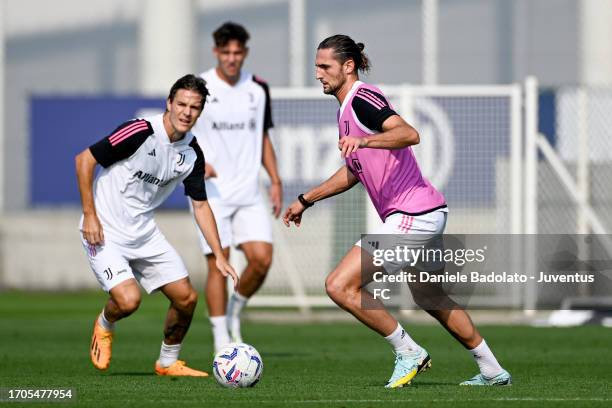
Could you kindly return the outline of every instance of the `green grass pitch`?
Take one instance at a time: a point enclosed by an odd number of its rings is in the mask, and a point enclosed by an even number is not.
[[[561,329],[508,326],[485,326],[480,329],[502,363],[514,376],[515,385],[501,388],[467,388],[456,385],[475,374],[476,367],[468,353],[438,326],[406,326],[415,339],[429,349],[433,363],[432,369],[416,378],[412,385],[403,389],[387,390],[382,387],[393,368],[393,355],[385,341],[359,324],[340,323],[318,324],[245,324],[244,333],[247,340],[258,348],[264,360],[264,374],[261,382],[253,389],[230,390],[219,387],[213,378],[164,378],[153,375],[153,365],[159,353],[162,326],[168,302],[161,295],[145,296],[140,311],[118,324],[111,368],[105,373],[97,372],[89,362],[88,351],[92,322],[104,301],[102,293],[51,294],[0,293],[0,387],[11,388],[70,387],[76,389],[76,400],[70,406],[137,407],[163,406],[186,407],[353,407],[407,407],[422,406],[451,407],[498,406],[612,406],[612,329],[589,327]],[[181,355],[192,367],[210,370],[212,362],[211,336],[203,306],[199,306]],[[57,404],[0,402],[6,406],[61,406]]]

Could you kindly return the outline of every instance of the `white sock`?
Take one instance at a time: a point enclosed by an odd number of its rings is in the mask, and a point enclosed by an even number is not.
[[[161,367],[168,367],[178,360],[179,353],[181,348],[181,344],[171,345],[167,345],[162,341],[159,359],[159,363]]]
[[[475,360],[479,367],[481,374],[485,377],[490,379],[500,374],[503,370],[490,349],[486,343],[484,339],[482,341],[476,348],[469,350],[472,354]]]
[[[249,298],[242,295],[235,291],[230,298],[228,302],[227,313],[227,322],[232,339],[236,342],[242,342],[241,330],[240,315],[242,310],[245,306]]]
[[[104,309],[103,309],[98,318],[98,324],[106,330],[110,331],[114,331],[115,327],[115,323],[107,320],[104,314]]]
[[[214,340],[214,344],[215,352],[219,351],[222,347],[231,342],[228,330],[227,324],[227,320],[226,316],[215,316],[210,318],[210,322],[211,322]]]
[[[398,322],[397,328],[389,335],[384,338],[393,346],[396,353],[406,352],[419,350],[421,348],[408,334],[402,327]]]

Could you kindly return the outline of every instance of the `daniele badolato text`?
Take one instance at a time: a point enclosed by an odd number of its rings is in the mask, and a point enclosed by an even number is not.
[[[376,271],[373,276],[374,282],[381,283],[486,283],[525,283],[529,281],[534,281],[538,283],[590,283],[594,282],[594,275],[577,273],[573,274],[548,274],[540,271],[538,276],[530,276],[525,274],[502,272],[479,272],[475,271],[467,272],[429,272],[425,271],[415,272],[410,272],[402,271],[396,274],[388,275],[382,271]]]
[[[380,283],[517,283],[525,283],[531,281],[538,283],[593,283],[595,279],[593,274],[552,272],[548,273],[540,271],[535,274],[515,273],[503,271],[457,271],[453,272],[444,270],[448,266],[473,268],[475,264],[484,266],[487,246],[476,249],[448,249],[417,247],[418,248],[398,247],[391,249],[378,249],[373,251],[372,264],[377,267],[391,264],[404,266],[400,272],[393,274],[388,274],[382,271],[375,272],[373,276],[374,281]],[[428,268],[435,272],[419,271],[419,265],[439,265],[442,267]]]

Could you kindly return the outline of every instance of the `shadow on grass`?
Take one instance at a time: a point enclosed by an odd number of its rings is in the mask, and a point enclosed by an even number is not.
[[[411,385],[411,386],[417,387],[422,387],[441,386],[441,385],[448,386],[454,386],[459,387],[459,382],[439,381],[418,381]]]
[[[448,386],[455,386],[459,387],[457,382],[433,381],[418,381],[406,386],[395,389],[405,389],[425,387]],[[370,388],[379,388],[384,387],[387,383],[375,382],[371,382],[366,385],[366,387]]]
[[[313,355],[311,354],[313,353],[297,352],[267,352],[265,351],[261,353],[263,357],[268,358],[268,357],[281,358],[286,358],[305,357]]]
[[[129,376],[129,377],[136,376],[158,376],[153,372],[149,371],[145,372],[137,372],[133,371],[135,372],[119,372],[109,373],[106,375],[114,377]]]

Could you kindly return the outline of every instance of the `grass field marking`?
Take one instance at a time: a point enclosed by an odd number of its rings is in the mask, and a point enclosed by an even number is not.
[[[308,400],[287,400],[283,401],[273,400],[260,400],[256,403],[269,404],[277,403],[284,404],[305,404],[328,403],[394,403],[417,402],[462,402],[466,401],[475,402],[492,401],[490,402],[519,401],[550,402],[577,402],[581,401],[598,402],[605,402],[612,401],[612,398],[549,398],[527,397],[505,397],[503,398],[481,398],[459,399],[454,398],[442,399],[413,399],[409,398],[405,399],[334,399]],[[234,400],[231,404],[252,404],[252,401],[240,401]]]
[[[257,404],[315,404],[319,403],[323,404],[328,403],[384,403],[429,402],[439,402],[443,403],[448,402],[514,402],[514,401],[539,402],[611,402],[612,398],[551,398],[529,397],[501,397],[499,398],[470,398],[466,399],[450,398],[441,399],[421,398],[391,399],[331,399],[309,400],[257,400]],[[132,402],[136,401],[141,402],[176,402],[176,400],[166,400],[162,399],[148,400],[140,399],[136,400],[122,399],[119,401]],[[253,405],[253,400],[233,400],[230,404],[246,404]],[[214,404],[228,402],[225,400],[207,400],[207,403]],[[114,402],[119,400],[107,399],[106,401]]]
[[[581,401],[590,402],[605,402],[612,401],[612,399],[588,398],[571,398],[567,399],[559,398],[531,398],[527,397],[523,398],[518,397],[516,398],[484,398],[462,399],[402,399],[396,400],[378,399],[356,400],[320,400],[286,401],[282,402],[288,404],[292,403],[299,404],[332,403],[395,403],[418,402],[463,402],[487,402],[485,401],[496,402],[530,401],[537,402],[577,402]]]

